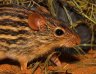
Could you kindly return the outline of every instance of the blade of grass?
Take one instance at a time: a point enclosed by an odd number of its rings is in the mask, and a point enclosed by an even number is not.
[[[67,16],[67,18],[71,26],[73,24],[72,20],[66,8],[66,7],[63,6],[63,8]]]
[[[81,44],[78,46],[91,46],[91,44]],[[93,47],[96,46],[96,44],[92,44]]]
[[[53,52],[53,53],[49,55],[45,62],[44,66],[45,70],[44,69],[44,74],[48,74],[48,63],[50,59],[56,52]]]
[[[35,65],[32,70],[32,74],[34,74],[34,73],[38,67],[41,62],[36,62]]]
[[[54,8],[53,5],[54,0],[48,0],[48,4],[49,10],[50,10],[52,15],[55,17],[56,17],[56,13]]]
[[[96,19],[93,19],[88,16],[84,13],[83,12],[82,8],[79,6],[75,0],[72,0],[74,4],[75,4],[79,11],[78,10],[79,14],[80,14],[92,22],[96,25]]]

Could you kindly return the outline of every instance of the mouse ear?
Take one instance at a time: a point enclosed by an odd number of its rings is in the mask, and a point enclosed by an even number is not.
[[[28,23],[30,27],[34,30],[44,30],[46,26],[46,20],[43,16],[38,13],[34,12],[33,11],[30,15],[29,13],[28,19]]]

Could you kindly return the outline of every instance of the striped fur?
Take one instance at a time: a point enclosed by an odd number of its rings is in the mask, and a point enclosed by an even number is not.
[[[30,30],[31,30],[29,26],[28,25],[28,11],[30,11],[24,8],[20,8],[19,6],[19,9],[17,5],[17,8],[14,4],[13,6],[11,5],[7,5],[9,6],[5,5],[5,6],[1,6],[0,9],[0,45],[4,46],[7,45],[9,45],[7,47],[9,48],[10,47],[9,44],[11,45],[12,44],[16,44],[17,46],[15,47],[19,47],[18,46],[16,43],[20,42],[18,41],[23,41],[27,40],[30,34]],[[2,45],[2,43],[5,43],[5,45]]]
[[[46,45],[44,44],[51,43],[53,39],[53,41],[59,40],[58,39],[58,38],[54,36],[54,31],[56,27],[61,26],[62,28],[61,24],[60,26],[57,19],[55,23],[55,19],[50,18],[52,17],[48,18],[48,19],[47,18],[45,15],[44,18],[45,16],[47,20],[48,20],[46,23],[47,24],[46,31],[44,32],[42,32],[38,31],[38,32],[31,29],[28,24],[28,18],[29,14],[33,14],[31,13],[35,11],[32,11],[26,8],[15,5],[3,5],[1,6],[0,7],[0,12],[1,10],[0,15],[0,45],[4,46],[7,45],[9,46],[7,46],[10,50],[11,48],[11,44],[14,44],[16,47],[17,48],[21,50],[19,46],[24,45],[22,46],[26,47],[30,46],[30,48],[34,47],[33,49],[37,47],[35,46],[39,46],[39,44]],[[68,28],[64,27],[63,27],[65,31],[66,32],[64,37],[67,38],[72,39],[70,38],[69,38],[72,34],[74,37],[75,33],[74,35],[71,31],[70,32]],[[2,45],[2,43],[5,43],[5,45]],[[50,22],[49,23],[49,26],[48,23],[47,22]],[[26,43],[25,41],[26,39]],[[51,19],[53,20],[50,20]]]
[[[7,57],[13,59],[18,60],[20,62],[22,69],[23,67],[25,68],[27,67],[27,63],[32,60],[36,58],[41,56],[50,52],[51,53],[56,47],[60,47],[64,46],[67,47],[71,47],[75,46],[80,43],[80,39],[78,35],[71,31],[65,26],[64,25],[62,26],[60,21],[57,20],[53,18],[49,17],[48,18],[49,13],[46,17],[44,14],[44,17],[42,12],[42,14],[39,13],[41,12],[35,12],[40,15],[43,15],[41,16],[46,18],[46,24],[44,24],[44,31],[41,30],[42,26],[41,28],[40,26],[38,31],[33,30],[29,25],[28,22],[28,18],[29,14],[31,14],[36,11],[34,11],[30,10],[23,7],[18,6],[14,5],[4,5],[0,6],[0,59],[3,58],[3,59]],[[55,31],[58,29],[60,29],[64,32],[62,36],[57,36]],[[38,23],[38,20],[34,20]],[[35,17],[33,18],[35,19]]]

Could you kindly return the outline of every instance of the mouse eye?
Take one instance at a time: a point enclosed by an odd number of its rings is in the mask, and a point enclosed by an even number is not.
[[[61,29],[56,29],[55,31],[55,35],[58,36],[62,36],[64,33],[65,32]]]

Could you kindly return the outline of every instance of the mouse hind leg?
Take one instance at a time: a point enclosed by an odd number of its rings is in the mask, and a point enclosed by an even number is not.
[[[19,59],[18,60],[21,66],[21,70],[22,74],[31,74],[31,72],[32,71],[28,70],[27,66],[28,62],[28,57],[24,56],[19,56]]]
[[[7,52],[7,57],[17,61],[19,62],[21,71],[20,70],[21,73],[19,74],[30,74],[32,73],[28,70],[27,65],[29,61],[28,56],[24,55],[21,55],[20,53],[20,55],[16,53],[9,52],[8,54]]]

